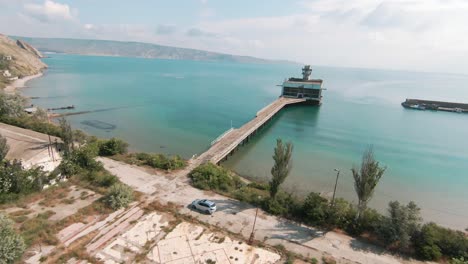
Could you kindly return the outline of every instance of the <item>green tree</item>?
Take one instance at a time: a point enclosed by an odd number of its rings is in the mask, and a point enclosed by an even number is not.
[[[60,120],[59,118],[59,123],[61,130],[61,137],[63,142],[65,155],[69,155],[74,148],[73,132],[70,125],[66,119],[65,118],[61,118]]]
[[[111,208],[115,210],[117,210],[123,207],[127,207],[133,200],[133,190],[128,186],[124,184],[118,183],[116,183],[109,188],[108,192],[104,198],[104,202]]]
[[[388,216],[383,218],[380,225],[377,230],[380,237],[387,245],[393,244],[399,248],[404,249],[408,248],[412,237],[419,230],[422,219],[420,215],[420,210],[414,202],[411,202],[407,205],[402,205],[397,201],[393,201],[389,203]]]
[[[453,258],[450,260],[450,264],[468,264],[468,260],[464,260],[466,259],[463,257],[459,257],[461,258]]]
[[[3,161],[5,158],[9,150],[9,146],[5,137],[3,137],[0,133],[0,161]]]
[[[273,157],[274,161],[274,164],[271,170],[272,178],[269,183],[270,187],[270,198],[274,199],[279,190],[280,185],[282,184],[290,172],[292,167],[292,159],[291,161],[293,146],[291,142],[289,142],[284,145],[281,139],[277,139],[277,143],[275,148]]]
[[[25,99],[21,96],[17,94],[12,95],[8,94],[6,94],[2,91],[0,91],[0,116],[15,117],[20,117],[24,114],[23,107],[25,104]]]
[[[443,256],[454,258],[462,258],[468,259],[468,238],[463,232],[441,227],[434,223],[427,223],[422,228],[412,239],[413,244],[415,249],[416,255],[425,260],[436,260]]]
[[[0,263],[13,263],[20,257],[21,257],[25,249],[25,244],[23,238],[14,231],[13,224],[10,219],[7,218],[4,214],[0,213]]]
[[[43,122],[48,122],[48,115],[47,111],[41,108],[37,108],[37,110],[34,114],[33,112],[32,118],[38,121]]]
[[[358,221],[363,211],[367,208],[367,204],[372,197],[376,186],[383,175],[386,169],[385,167],[380,167],[378,162],[374,159],[373,149],[370,147],[364,152],[360,169],[354,168],[351,169],[354,179],[354,185],[358,198],[358,212],[356,218]]]

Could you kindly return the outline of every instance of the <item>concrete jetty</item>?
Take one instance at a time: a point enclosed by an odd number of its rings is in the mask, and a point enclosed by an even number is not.
[[[280,110],[289,105],[297,104],[306,102],[306,99],[302,98],[291,98],[279,97],[279,98],[258,112],[255,118],[245,124],[241,128],[230,129],[229,133],[225,133],[214,142],[210,148],[199,157],[200,161],[205,162],[210,162],[217,164],[224,160],[241,145],[249,141],[250,137],[256,134],[259,129],[260,129],[277,114]]]

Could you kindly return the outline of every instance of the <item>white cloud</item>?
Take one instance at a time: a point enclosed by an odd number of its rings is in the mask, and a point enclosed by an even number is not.
[[[12,11],[0,16],[0,31],[6,33],[50,37],[75,37],[138,41],[236,54],[278,59],[286,59],[315,64],[343,66],[368,67],[438,71],[467,72],[468,68],[468,15],[468,0],[318,0],[301,2],[296,11],[277,16],[235,18],[235,16],[225,16],[221,13],[210,16],[210,12],[196,14],[192,23],[178,24],[177,19],[171,21],[165,20],[163,24],[128,24],[111,21],[106,24],[80,23],[72,6],[49,0],[38,3],[31,0],[16,0],[15,5],[9,4]],[[199,11],[210,6],[202,1]],[[59,21],[72,21],[72,23],[56,23]],[[18,11],[23,15],[19,18],[15,16]],[[53,23],[37,23],[38,20]],[[15,21],[14,25],[8,21]]]
[[[84,27],[86,30],[92,30],[96,28],[95,25],[91,24],[85,24]]]
[[[67,4],[63,4],[50,0],[46,0],[41,4],[37,4],[29,3],[24,5],[24,10],[25,14],[42,22],[54,22],[62,20],[69,21],[74,20],[76,17],[77,10],[72,10]]]

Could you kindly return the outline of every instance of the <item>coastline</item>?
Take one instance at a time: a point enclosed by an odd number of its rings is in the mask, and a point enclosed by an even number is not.
[[[31,80],[37,78],[41,77],[43,76],[43,72],[41,72],[36,74],[27,76],[20,79],[16,80],[15,81],[4,88],[4,92],[8,94],[14,94],[18,88],[22,88],[26,87],[26,83]]]

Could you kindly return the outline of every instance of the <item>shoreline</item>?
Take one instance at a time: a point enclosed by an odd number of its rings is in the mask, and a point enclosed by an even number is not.
[[[3,91],[8,94],[14,94],[18,88],[22,88],[26,87],[27,82],[31,81],[32,80],[43,76],[45,74],[42,72],[36,74],[27,76],[20,79],[15,80],[15,81],[4,88]]]

